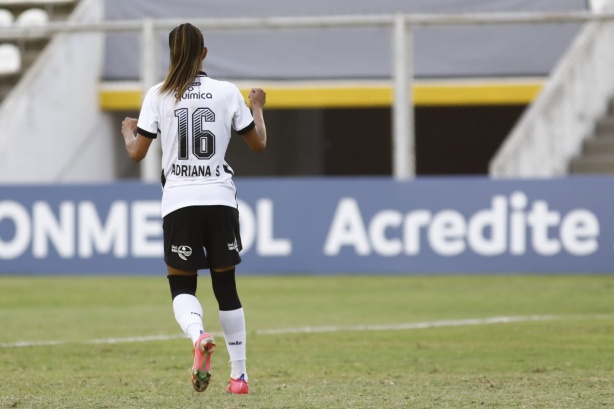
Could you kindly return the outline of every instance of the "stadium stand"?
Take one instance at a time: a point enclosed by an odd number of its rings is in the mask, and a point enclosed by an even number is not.
[[[570,173],[611,173],[614,169],[614,155],[610,155],[606,148],[609,143],[608,135],[614,134],[614,121],[610,102],[614,95],[614,77],[612,68],[614,64],[614,25],[611,21],[606,23],[595,22],[586,24],[574,40],[551,74],[547,85],[516,124],[495,155],[490,165],[490,175],[497,177],[549,177],[564,176]],[[614,12],[614,1],[605,1],[594,5],[594,12]]]
[[[14,16],[18,16],[29,9],[42,9],[48,14],[50,21],[65,21],[77,5],[80,0],[0,0],[0,8],[1,8],[11,11]]]
[[[607,114],[598,121],[592,136],[584,142],[582,153],[570,163],[570,172],[578,174],[587,173],[614,173],[614,98],[609,101]],[[611,2],[604,0],[591,0],[591,6],[592,10],[597,11],[614,9]]]
[[[0,27],[24,27],[43,26],[49,22],[66,20],[78,4],[78,0],[0,0]],[[19,69],[4,70],[0,76],[0,103],[4,100],[27,70],[34,62],[49,42],[49,37],[34,37],[26,39],[14,38],[9,42],[18,48],[20,56]],[[15,67],[15,63],[5,63],[10,67]],[[8,23],[10,21],[11,25],[5,25],[4,22]],[[14,50],[9,52],[14,53]]]

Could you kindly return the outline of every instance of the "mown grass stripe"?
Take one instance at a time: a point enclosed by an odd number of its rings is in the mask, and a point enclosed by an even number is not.
[[[451,320],[442,320],[410,323],[383,325],[328,326],[269,329],[255,330],[256,335],[271,335],[305,333],[345,332],[350,331],[384,331],[425,329],[443,327],[501,324],[519,322],[548,321],[560,319],[572,319],[583,318],[600,319],[611,318],[611,316],[603,315],[577,316],[537,315],[530,316],[507,316]],[[75,342],[63,340],[21,341],[10,343],[0,343],[0,348],[11,348],[44,346],[63,345],[72,343],[91,344],[107,344],[164,341],[186,338],[181,333],[172,335],[159,335],[117,338],[104,338]],[[217,337],[221,337],[222,333],[212,333]]]

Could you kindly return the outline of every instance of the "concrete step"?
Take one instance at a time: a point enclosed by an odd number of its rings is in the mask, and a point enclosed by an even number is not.
[[[614,115],[612,116],[607,116],[598,121],[596,125],[595,132],[596,135],[605,134],[614,134]]]
[[[589,155],[594,154],[610,154],[614,156],[614,134],[602,134],[602,135],[588,139],[584,142],[583,151],[584,153]]]
[[[584,155],[573,160],[570,165],[570,173],[579,174],[609,174],[614,173],[614,155],[600,154],[593,154],[589,155]]]

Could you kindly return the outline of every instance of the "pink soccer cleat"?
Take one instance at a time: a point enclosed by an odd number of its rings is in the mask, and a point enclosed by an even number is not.
[[[248,394],[248,383],[249,382],[245,381],[244,375],[242,375],[237,379],[235,379],[231,378],[230,381],[227,386],[226,390],[228,393],[235,394]]]
[[[210,361],[211,355],[215,350],[216,345],[212,336],[206,333],[202,333],[196,342],[194,348],[194,362],[191,375],[193,388],[198,392],[204,392],[209,385],[211,376],[210,369]]]

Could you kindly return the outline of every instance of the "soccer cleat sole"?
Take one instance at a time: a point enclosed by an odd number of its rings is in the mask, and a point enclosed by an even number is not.
[[[206,338],[201,341],[201,345],[203,356],[202,368],[193,368],[191,376],[193,388],[197,392],[204,392],[208,387],[211,379],[210,366],[210,358],[215,350],[216,344],[212,338]]]
[[[195,368],[192,373],[192,383],[193,387],[196,392],[204,392],[208,387],[210,382],[211,376],[210,372],[205,371],[201,371]]]

